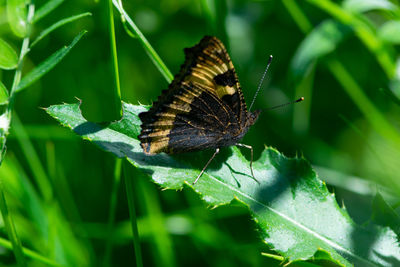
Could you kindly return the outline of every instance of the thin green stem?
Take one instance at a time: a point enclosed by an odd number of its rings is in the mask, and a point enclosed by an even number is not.
[[[330,71],[340,84],[355,104],[361,111],[372,126],[380,135],[389,140],[400,150],[400,136],[396,130],[379,111],[364,93],[362,89],[343,65],[342,63],[335,59],[328,61],[328,67]],[[331,14],[335,17],[340,19],[341,23],[349,23],[352,19],[352,17],[336,8],[333,3],[329,3],[324,0],[320,2],[312,0],[308,0],[311,2],[325,10],[329,9]],[[297,7],[294,8],[298,13],[302,12],[301,16],[305,22],[305,25],[311,25],[311,23],[306,16],[297,5],[296,1],[288,0],[283,0]],[[304,34],[306,34],[313,29],[309,27],[302,27],[297,19],[294,19],[297,25]],[[288,9],[289,13],[293,16],[293,8]],[[397,187],[400,188],[400,184],[396,181],[394,181]]]
[[[9,103],[7,107],[6,114],[7,112],[7,117],[11,122],[11,115],[13,108],[15,99],[15,95],[17,87],[21,79],[22,73],[23,61],[26,54],[28,53],[29,49],[29,44],[30,38],[29,33],[23,40],[23,41],[18,62],[18,66],[16,71],[14,77],[11,89],[9,96]],[[29,4],[28,9],[28,13],[27,22],[29,31],[27,32],[30,32],[30,27],[32,20],[34,16],[34,4]]]
[[[109,27],[110,39],[110,45],[112,57],[112,68],[114,76],[113,97],[113,103],[114,107],[109,110],[113,112],[115,119],[119,119],[122,115],[121,92],[120,87],[120,83],[118,65],[117,50],[116,45],[115,30],[113,10],[112,0],[108,0]]]
[[[23,252],[27,257],[39,262],[46,264],[50,266],[64,266],[57,263],[50,259],[43,256],[36,252],[26,248],[23,248]],[[4,239],[0,237],[0,246],[8,249],[12,249],[13,247],[10,241]]]
[[[299,134],[304,135],[308,133],[310,122],[311,107],[312,101],[313,85],[315,77],[315,72],[316,66],[315,61],[309,65],[308,69],[305,73],[303,77],[295,84],[295,96],[303,96],[307,101],[301,105],[294,105],[293,112],[293,129]]]
[[[16,70],[13,81],[11,89],[9,96],[9,104],[8,104],[6,112],[9,122],[11,122],[12,111],[14,106],[16,89],[21,79],[22,75],[23,60],[25,55],[28,53],[29,49],[29,36],[25,38],[24,37],[20,53],[17,70]]]
[[[25,258],[23,252],[21,241],[18,236],[16,230],[13,220],[8,210],[7,203],[5,197],[5,193],[4,188],[3,181],[0,177],[0,210],[4,223],[5,228],[8,236],[12,245],[13,252],[17,262],[18,266],[27,266]],[[15,98],[15,94],[17,86],[21,79],[22,73],[23,60],[25,56],[29,49],[29,33],[28,36],[23,39],[22,45],[18,62],[18,66],[15,72],[13,82],[9,96],[9,101],[5,112],[5,116],[7,120],[8,126],[5,127],[5,131],[6,132],[2,133],[1,140],[0,167],[4,159],[6,146],[6,139],[9,132],[8,131],[12,116],[12,111],[14,106]],[[29,29],[34,13],[34,5],[29,3],[28,10],[28,15],[27,19],[28,29]]]
[[[36,181],[41,194],[46,202],[50,202],[53,198],[53,192],[52,185],[38,154],[35,149],[28,135],[25,130],[23,125],[19,119],[18,115],[14,111],[13,121],[14,119],[13,128],[13,132],[20,146],[30,168],[31,169]]]
[[[135,180],[135,184],[139,190],[141,210],[143,210],[144,215],[148,217],[148,226],[151,230],[152,243],[154,248],[150,250],[153,254],[153,257],[159,259],[158,265],[161,267],[166,266],[164,267],[176,266],[176,262],[172,240],[170,234],[165,227],[166,221],[165,216],[162,210],[160,200],[155,189],[151,184],[147,182],[146,176],[138,170],[134,168]]]
[[[398,133],[367,97],[361,88],[345,68],[342,63],[337,60],[330,60],[328,64],[329,69],[334,76],[343,87],[346,92],[378,133],[382,136],[390,140],[398,147],[400,146],[400,137]],[[324,0],[320,2],[312,0],[308,0],[311,2],[325,10],[330,10],[331,14],[340,19],[343,23],[351,21],[352,17],[348,14],[343,12],[339,9],[333,3],[329,3]],[[308,26],[312,24],[307,19],[303,12],[302,16]],[[305,28],[300,26],[298,21],[294,20],[300,28],[306,35]],[[291,1],[291,5],[296,5],[296,1],[286,0],[284,2]],[[301,12],[301,8],[295,7],[297,13]],[[305,27],[309,30],[312,28]],[[292,11],[289,11],[292,15]]]
[[[377,150],[374,147],[368,137],[366,133],[365,133],[360,129],[352,122],[343,115],[341,114],[339,114],[339,116],[348,126],[351,129],[360,137],[375,157],[379,163],[380,166],[384,166],[385,164]],[[385,172],[387,177],[390,177],[390,175],[387,169],[388,168],[382,168],[383,170],[381,171]]]
[[[209,32],[214,33],[216,32],[216,20],[215,11],[213,6],[211,6],[210,1],[206,0],[201,0],[200,3],[203,15],[206,19],[205,20],[209,29]]]
[[[342,23],[349,26],[353,28],[354,31],[358,37],[371,52],[374,55],[389,79],[393,78],[395,74],[395,63],[393,59],[389,54],[385,48],[384,50],[384,45],[380,39],[376,37],[376,35],[371,28],[367,27],[367,25],[353,14],[343,9],[337,4],[332,1],[326,0],[307,0],[312,4],[317,7],[323,10]]]
[[[114,170],[114,178],[111,193],[110,205],[108,223],[107,227],[108,229],[107,233],[112,233],[113,231],[115,220],[115,216],[117,203],[118,189],[120,184],[121,170],[122,159],[118,158],[116,158]],[[110,266],[111,255],[113,242],[114,238],[112,236],[107,239],[106,243],[105,254],[103,262],[103,266]]]
[[[261,252],[261,255],[270,258],[283,262],[285,259],[285,258],[279,255],[269,253],[263,252]]]
[[[8,134],[8,130],[11,124],[12,112],[15,100],[15,93],[18,85],[21,79],[22,73],[22,69],[24,56],[28,53],[29,49],[29,35],[24,38],[22,44],[19,58],[17,68],[15,72],[11,89],[9,96],[8,104],[6,108],[5,115],[7,126],[3,126],[4,132],[0,132],[1,136],[0,143],[1,141],[0,164],[2,163],[6,148],[6,139]],[[28,19],[28,23],[30,22],[33,16],[34,12],[34,5],[30,4],[29,6]]]
[[[142,33],[133,21],[125,11],[123,8],[121,0],[112,0],[112,1],[114,5],[133,31],[135,35],[138,39],[144,48],[146,52],[157,68],[161,73],[169,84],[173,79],[173,74],[172,74],[164,63],[156,52]]]
[[[309,128],[311,107],[312,101],[312,93],[313,89],[312,87],[314,80],[314,74],[316,65],[314,61],[299,82],[296,83],[295,88],[295,95],[297,96],[301,93],[302,97],[303,95],[307,101],[301,105],[295,105],[293,112],[293,128],[297,133],[305,135]],[[311,31],[313,27],[311,23],[307,18],[300,8],[297,4],[295,0],[283,0],[282,2],[291,16],[292,18],[303,33],[307,33]]]
[[[70,186],[65,176],[62,165],[57,162],[55,147],[53,141],[46,140],[46,146],[47,170],[49,181],[51,181],[54,188],[54,196],[59,200],[57,201],[50,202],[50,204],[56,208],[48,210],[48,219],[60,216],[58,212],[62,210],[65,211],[65,220],[61,221],[66,223],[58,228],[66,230],[67,229],[80,237],[79,240],[87,249],[90,254],[91,259],[96,259],[92,244],[87,238],[86,230],[83,226],[82,220],[75,202],[75,200],[71,191]],[[46,207],[50,207],[48,202],[46,203]],[[53,209],[56,214],[52,214]],[[71,228],[71,223],[74,226]],[[57,232],[53,234],[56,236]]]
[[[137,225],[137,221],[136,214],[134,198],[134,189],[132,180],[133,178],[129,169],[130,162],[124,161],[123,164],[123,169],[126,189],[130,218],[133,237],[133,243],[136,261],[136,266],[138,267],[142,267],[143,265],[139,235]]]
[[[290,14],[297,25],[303,33],[306,33],[312,30],[313,27],[311,23],[307,18],[300,8],[297,4],[295,0],[282,0],[283,5],[285,6],[287,10]]]
[[[12,249],[16,259],[18,266],[27,266],[25,258],[22,251],[22,245],[20,240],[16,232],[15,226],[12,218],[10,214],[9,213],[5,197],[4,190],[3,180],[1,178],[0,181],[0,208],[5,228],[12,245]]]
[[[391,141],[395,144],[398,149],[400,149],[400,136],[396,130],[386,119],[379,111],[374,105],[367,97],[361,88],[353,78],[352,76],[338,60],[329,60],[328,63],[328,67],[331,72],[339,82],[343,88],[353,101],[358,107],[364,115],[365,117],[379,134],[383,137]]]
[[[214,2],[215,10],[215,25],[216,33],[219,37],[225,44],[228,50],[229,50],[230,46],[226,29],[226,21],[228,9],[226,0],[219,0],[217,1],[212,1]]]

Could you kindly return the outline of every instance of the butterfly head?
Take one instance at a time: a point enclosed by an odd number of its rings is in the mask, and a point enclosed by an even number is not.
[[[248,126],[251,126],[252,125],[257,121],[258,117],[262,110],[256,110],[252,112],[248,112],[248,118],[247,122]]]

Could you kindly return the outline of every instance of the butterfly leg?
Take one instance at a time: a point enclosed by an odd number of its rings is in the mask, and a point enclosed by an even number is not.
[[[253,150],[252,146],[244,144],[237,143],[236,146],[244,147],[250,149],[251,153],[250,169],[251,171],[252,176],[256,182],[257,181],[259,183],[257,179],[256,179],[254,174],[252,165],[253,161]]]
[[[219,148],[217,148],[212,156],[208,161],[202,170],[193,183],[193,185],[195,184],[202,175],[208,166],[216,155],[217,154],[219,153]]]

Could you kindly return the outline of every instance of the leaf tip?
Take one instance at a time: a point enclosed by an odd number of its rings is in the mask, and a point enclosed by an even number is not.
[[[79,107],[82,103],[82,100],[79,98],[75,96],[75,99],[78,100],[79,104]]]
[[[49,108],[42,107],[38,107],[38,108],[47,112],[47,109]]]

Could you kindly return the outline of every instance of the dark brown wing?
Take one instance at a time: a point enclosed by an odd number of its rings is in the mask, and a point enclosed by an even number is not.
[[[155,102],[150,110],[139,115],[142,122],[142,130],[139,138],[144,151],[149,154],[163,152],[172,153],[205,149],[218,147],[221,138],[239,133],[241,128],[245,126],[246,112],[246,106],[233,65],[223,45],[217,38],[205,36],[195,47],[185,49],[185,62],[167,90],[163,91],[157,102]]]
[[[205,36],[195,47],[185,49],[186,60],[182,67],[185,71],[180,73],[178,76],[181,81],[191,81],[203,89],[212,93],[222,100],[234,113],[237,117],[240,124],[243,125],[246,119],[247,108],[233,64],[222,42],[215,37]]]

